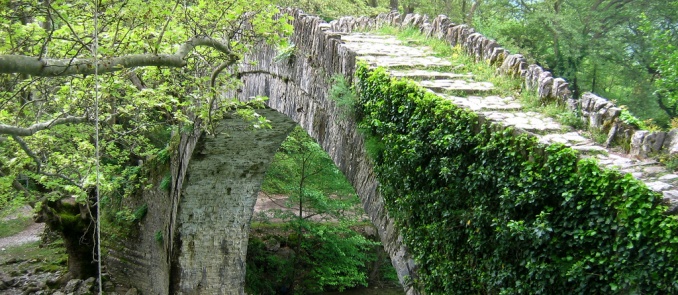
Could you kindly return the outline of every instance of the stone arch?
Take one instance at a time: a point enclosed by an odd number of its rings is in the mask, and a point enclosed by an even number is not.
[[[172,187],[169,193],[154,191],[145,192],[143,202],[149,203],[149,213],[140,225],[142,233],[134,239],[123,241],[109,252],[107,263],[120,280],[133,283],[145,294],[243,294],[247,240],[254,204],[266,170],[277,148],[297,123],[318,142],[354,187],[366,212],[377,229],[381,240],[408,294],[418,294],[406,278],[415,277],[415,267],[383,205],[383,201],[377,190],[378,184],[364,148],[364,141],[353,120],[342,118],[341,111],[329,97],[332,76],[338,74],[352,81],[357,55],[341,45],[340,33],[325,32],[328,27],[320,18],[305,15],[298,10],[290,12],[294,15],[292,41],[296,46],[292,56],[283,60],[276,60],[277,50],[263,46],[245,58],[239,74],[243,83],[241,88],[225,94],[245,101],[259,95],[268,96],[267,109],[257,111],[271,121],[272,129],[252,131],[248,124],[239,119],[227,118],[218,124],[216,136],[208,136],[197,130],[183,134],[171,162]],[[162,232],[165,239],[160,244],[152,238],[156,232]],[[149,253],[143,253],[149,249],[158,249]]]

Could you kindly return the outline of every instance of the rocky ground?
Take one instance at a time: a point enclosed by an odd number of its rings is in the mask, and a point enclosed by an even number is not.
[[[78,295],[97,294],[98,284],[96,278],[91,278],[84,280],[70,280],[64,285],[60,281],[61,276],[66,273],[66,258],[61,244],[44,245],[41,241],[45,226],[40,223],[32,223],[22,231],[14,235],[0,238],[0,294],[7,295],[26,295],[30,294],[61,295]],[[259,216],[260,221],[265,219],[270,222],[280,221],[274,218],[273,211],[278,210],[296,212],[297,208],[288,208],[285,204],[289,197],[282,195],[267,195],[260,192],[255,207],[255,215]],[[5,221],[30,216],[31,208],[25,208],[2,219]],[[111,284],[107,284],[104,278],[104,290],[113,290],[114,288]],[[131,289],[124,295],[132,295],[137,294],[135,289]],[[313,219],[323,220],[331,218],[319,215]],[[119,294],[114,292],[106,292],[106,294]],[[312,214],[312,212],[305,211],[304,214]]]

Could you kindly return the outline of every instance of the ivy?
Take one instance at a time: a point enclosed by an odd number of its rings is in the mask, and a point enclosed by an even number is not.
[[[379,141],[379,149],[370,151],[389,214],[395,217],[405,241],[420,268],[417,281],[427,294],[673,294],[678,292],[678,219],[666,214],[661,195],[651,191],[642,183],[617,171],[601,169],[594,160],[579,159],[575,151],[562,145],[542,145],[534,138],[480,120],[474,113],[466,111],[422,89],[411,81],[391,79],[382,69],[370,69],[362,64],[356,72],[361,126],[370,142]]]

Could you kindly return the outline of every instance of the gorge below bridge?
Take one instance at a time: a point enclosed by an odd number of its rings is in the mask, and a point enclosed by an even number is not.
[[[570,99],[566,82],[535,66],[529,66],[520,55],[511,55],[497,44],[463,25],[453,25],[443,15],[429,22],[425,17],[410,15],[403,17],[393,13],[375,18],[343,18],[330,24],[296,10],[288,10],[294,17],[293,54],[279,61],[277,50],[267,47],[258,48],[246,58],[239,70],[243,84],[238,90],[228,94],[245,101],[255,96],[268,96],[267,108],[257,112],[269,119],[273,128],[253,131],[249,123],[237,118],[228,118],[219,123],[216,136],[194,133],[182,134],[171,161],[172,186],[169,192],[160,189],[146,190],[141,199],[130,201],[148,205],[148,213],[140,223],[138,234],[109,246],[106,264],[114,279],[130,283],[144,294],[243,294],[248,234],[254,206],[263,178],[276,150],[292,129],[298,125],[308,132],[329,155],[354,187],[394,266],[407,294],[420,294],[410,278],[416,278],[418,266],[405,245],[394,220],[387,212],[371,162],[365,150],[365,141],[355,122],[347,118],[329,95],[333,76],[339,74],[353,82],[357,60],[389,68],[391,76],[419,80],[421,85],[460,106],[476,113],[484,120],[515,128],[516,133],[536,135],[542,143],[562,143],[581,151],[582,155],[597,158],[600,164],[614,166],[644,181],[671,201],[678,192],[673,190],[677,177],[651,161],[603,152],[604,148],[576,132],[565,128],[552,119],[537,113],[525,111],[518,101],[510,97],[482,94],[492,90],[492,83],[474,80],[472,73],[435,72],[426,68],[455,67],[447,60],[434,56],[428,48],[409,46],[393,37],[359,32],[385,25],[418,27],[424,33],[463,47],[470,55],[497,65],[504,74],[522,76],[527,88],[537,89],[541,97],[550,97],[570,103],[579,103],[585,118],[593,125],[611,127],[605,122],[616,122],[617,108],[603,99],[590,94],[577,101]],[[616,136],[636,139],[632,147],[636,154],[645,155],[663,147],[670,148],[671,134],[665,135],[657,148],[656,134],[632,133],[612,123]],[[469,94],[454,96],[445,94],[450,90]],[[163,233],[159,242],[155,233]]]

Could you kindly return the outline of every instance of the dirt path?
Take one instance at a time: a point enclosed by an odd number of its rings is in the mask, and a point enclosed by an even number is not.
[[[38,241],[40,240],[40,235],[44,229],[44,223],[34,223],[27,228],[23,231],[15,235],[7,237],[0,238],[0,251],[7,247],[16,246],[31,242]]]

